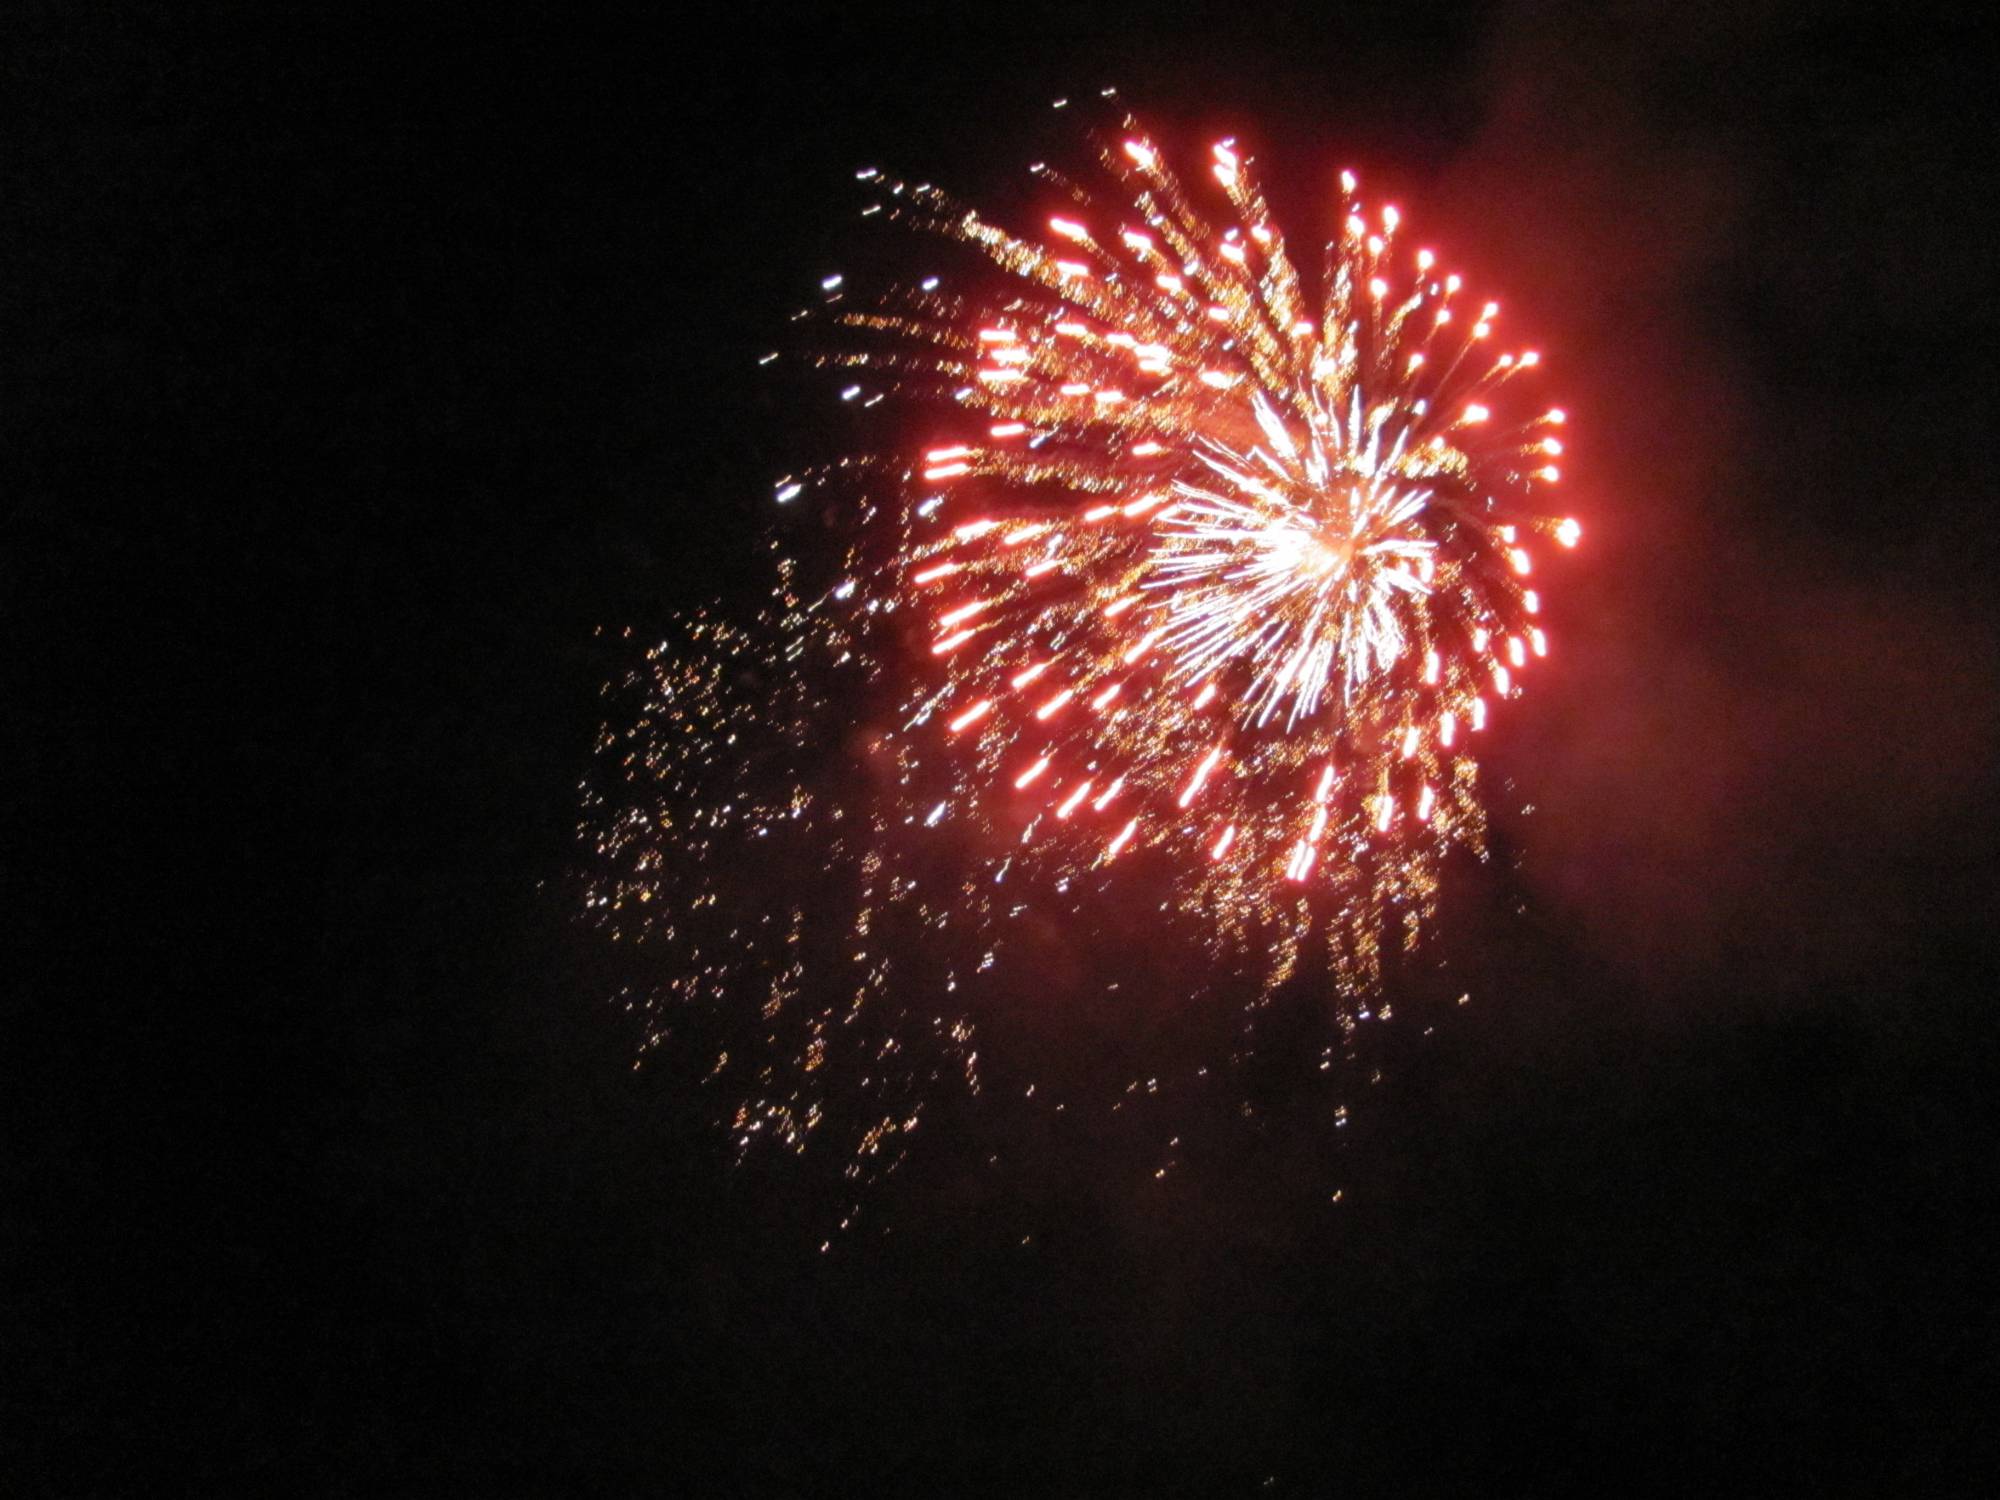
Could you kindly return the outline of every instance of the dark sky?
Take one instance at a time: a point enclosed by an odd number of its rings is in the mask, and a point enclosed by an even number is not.
[[[0,1108],[0,1457],[24,1493],[207,1492],[1131,1495],[1630,1492],[1937,1493],[1991,1489],[1996,1361],[1993,949],[1995,283],[1988,78],[1952,8],[1664,4],[937,7],[464,8],[425,22],[401,6],[285,18],[215,6],[173,18],[30,2],[0,17],[0,630],[4,630],[8,1082]],[[854,251],[852,171],[876,163],[1002,200],[1050,136],[1049,100],[1110,84],[1179,141],[1233,132],[1252,145],[1287,222],[1311,225],[1340,166],[1387,187],[1548,352],[1580,439],[1569,477],[1590,538],[1550,597],[1559,654],[1496,741],[1512,867],[1469,900],[1454,950],[1487,982],[1428,1039],[1396,1042],[1337,1143],[1321,1096],[1263,1080],[1266,1125],[1224,1133],[1170,1190],[1136,1187],[1129,1138],[1020,1142],[1021,1171],[979,1171],[1003,1124],[950,1113],[876,1239],[823,1259],[781,1172],[730,1171],[670,1076],[638,1074],[572,910],[576,793],[617,649],[595,634],[757,591],[768,484],[827,430],[753,364],[818,278]]]

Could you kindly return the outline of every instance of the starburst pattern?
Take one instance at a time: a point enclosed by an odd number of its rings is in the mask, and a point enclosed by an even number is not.
[[[1385,940],[1414,944],[1434,909],[1444,854],[1485,847],[1475,739],[1547,646],[1530,539],[1575,545],[1580,528],[1545,513],[1566,417],[1534,396],[1539,354],[1500,346],[1498,304],[1475,301],[1429,249],[1405,247],[1397,209],[1366,205],[1347,174],[1314,303],[1234,142],[1212,148],[1213,219],[1130,121],[1096,151],[1096,187],[1036,168],[1057,209],[1034,236],[1006,231],[936,188],[862,172],[868,213],[966,247],[974,264],[950,285],[932,276],[858,306],[841,277],[823,283],[834,337],[812,357],[864,409],[888,401],[921,436],[915,452],[854,457],[780,481],[786,507],[846,507],[817,570],[786,560],[776,608],[743,633],[701,622],[633,675],[635,727],[606,734],[612,773],[585,828],[607,859],[592,909],[619,936],[650,943],[673,977],[639,999],[656,1043],[698,1014],[758,1017],[736,1049],[707,1029],[716,1075],[737,1078],[731,1130],[801,1147],[826,1117],[831,1078],[858,1078],[857,1162],[917,1126],[925,1089],[949,1067],[977,1086],[968,997],[1024,914],[1063,919],[1116,900],[1133,864],[1151,870],[1162,921],[1199,933],[1218,971],[1256,966],[1266,995],[1321,953],[1352,1017],[1378,989]]]
[[[957,785],[966,815],[1026,823],[1041,858],[1074,874],[1146,847],[1183,858],[1187,900],[1231,925],[1274,920],[1280,884],[1307,888],[1284,921],[1326,920],[1343,934],[1335,972],[1351,990],[1373,981],[1386,908],[1400,905],[1411,930],[1430,906],[1439,854],[1455,842],[1479,847],[1483,826],[1469,741],[1546,646],[1525,535],[1541,529],[1573,544],[1576,526],[1545,517],[1535,492],[1557,482],[1564,412],[1529,403],[1537,351],[1496,349],[1497,303],[1475,304],[1429,250],[1404,250],[1396,208],[1367,209],[1347,174],[1341,233],[1329,244],[1316,308],[1234,143],[1217,144],[1210,167],[1228,218],[1210,223],[1152,141],[1133,129],[1102,146],[1099,167],[1118,191],[1098,195],[1042,169],[1068,201],[1039,238],[1008,233],[934,189],[870,176],[897,217],[977,248],[1003,276],[984,296],[952,297],[927,286],[841,320],[881,342],[839,360],[952,413],[912,474],[900,568],[879,576],[884,599],[917,606],[929,627],[905,726],[969,768]]]

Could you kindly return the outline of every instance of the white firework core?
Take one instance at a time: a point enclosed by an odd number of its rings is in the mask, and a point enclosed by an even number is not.
[[[1367,411],[1356,387],[1344,423],[1315,403],[1302,447],[1260,391],[1251,406],[1266,441],[1244,454],[1208,437],[1197,441],[1196,455],[1221,484],[1173,483],[1177,504],[1159,519],[1158,542],[1146,587],[1166,591],[1168,627],[1162,641],[1176,657],[1176,676],[1200,678],[1235,660],[1252,670],[1239,707],[1245,721],[1262,727],[1288,702],[1287,728],[1317,711],[1337,675],[1345,703],[1369,678],[1390,669],[1406,649],[1402,596],[1428,594],[1434,544],[1420,532],[1431,490],[1396,482],[1409,427],[1388,431],[1397,414],[1391,404]]]

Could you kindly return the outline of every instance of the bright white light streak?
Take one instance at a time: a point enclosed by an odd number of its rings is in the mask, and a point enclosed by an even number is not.
[[[940,616],[938,622],[941,627],[949,627],[954,626],[991,607],[994,601],[988,598],[974,600],[946,612]]]
[[[1186,808],[1199,793],[1205,780],[1222,757],[1222,750],[1219,746],[1211,749],[1195,771],[1178,798],[1178,806]]]

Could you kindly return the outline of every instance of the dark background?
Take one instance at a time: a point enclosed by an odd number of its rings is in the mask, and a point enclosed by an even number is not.
[[[0,1458],[21,1493],[129,1493],[153,1482],[277,1493],[1122,1494],[1627,1492],[1744,1482],[1765,1493],[1990,1491],[1996,1352],[1992,957],[1994,281],[1988,79],[1951,8],[1519,5],[838,7],[359,11],[275,20],[255,6],[159,15],[29,2],[0,17],[0,626],[8,947]],[[1320,1098],[1293,1102],[1156,1191],[1085,1142],[987,1186],[977,1112],[939,1133],[878,1234],[825,1257],[787,1213],[780,1169],[725,1170],[696,1106],[632,1062],[573,911],[576,799],[619,631],[700,599],[753,597],[770,483],[820,430],[753,362],[854,238],[853,169],[871,163],[1002,196],[1047,138],[1049,100],[1109,82],[1187,149],[1230,131],[1255,147],[1294,236],[1310,244],[1335,171],[1356,165],[1541,341],[1573,419],[1572,499],[1589,543],[1549,586],[1558,654],[1495,742],[1518,860],[1458,941],[1489,982],[1367,1092],[1336,1152]]]

